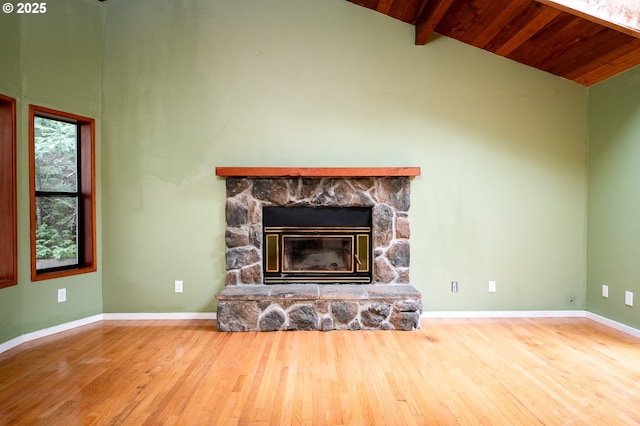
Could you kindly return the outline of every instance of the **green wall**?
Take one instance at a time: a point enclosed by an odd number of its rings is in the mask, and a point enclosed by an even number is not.
[[[587,88],[443,37],[437,37],[425,46],[413,46],[413,27],[341,0],[204,1],[186,0],[110,0],[104,4],[103,87],[103,202],[104,312],[186,312],[215,310],[214,296],[224,283],[224,180],[214,176],[214,166],[421,166],[422,175],[412,180],[412,284],[423,292],[425,310],[483,310],[584,309],[586,305],[586,194]],[[184,294],[173,294],[173,280],[184,280]],[[451,280],[460,281],[460,291],[454,295],[449,290]],[[488,280],[497,280],[497,293],[488,294]]]
[[[637,306],[640,302],[640,204],[640,146],[638,142],[640,133],[640,68],[635,68],[597,85],[590,90],[589,99],[589,174],[588,215],[589,219],[588,246],[588,308],[592,312],[636,328],[640,328],[640,312]],[[624,302],[625,291],[633,291],[635,307],[627,307]],[[609,298],[602,297],[602,284],[609,286]]]
[[[46,14],[34,15],[0,14],[0,55],[2,62],[0,69],[0,93],[17,98],[18,240],[18,285],[0,290],[0,343],[23,334],[97,314],[102,312],[102,272],[59,279],[35,282],[30,281],[28,126],[28,105],[35,104],[96,118],[98,135],[97,146],[99,164],[100,156],[100,95],[101,73],[101,6],[93,1],[71,0],[49,1]],[[57,303],[57,288],[67,288],[67,303]],[[101,236],[100,194],[98,190],[98,244]],[[102,268],[99,247],[98,268]]]
[[[413,46],[413,27],[342,0],[272,0],[268,3],[245,0],[108,0],[58,0],[41,16],[0,15],[1,56],[0,93],[18,98],[19,285],[0,290],[0,342],[36,330],[103,312],[212,312],[216,306],[214,295],[224,285],[224,180],[214,176],[214,166],[421,166],[423,175],[412,179],[412,284],[423,292],[425,310],[543,310],[587,308],[586,260],[588,89],[573,83],[437,35],[425,46]],[[29,281],[29,229],[27,112],[29,102],[96,118],[98,126],[98,273],[35,283]],[[56,304],[57,288],[67,287],[69,302]],[[173,294],[173,280],[184,280],[184,294]],[[488,293],[488,280],[497,280],[497,293]],[[452,280],[460,282],[459,293],[448,291]],[[597,87],[606,96],[608,86]]]

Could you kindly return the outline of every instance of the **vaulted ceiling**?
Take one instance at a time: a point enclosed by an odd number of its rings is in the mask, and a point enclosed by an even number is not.
[[[598,0],[594,1],[578,0],[346,0],[352,3],[368,8],[415,26],[415,45],[427,44],[433,32],[449,37],[515,61],[588,86],[595,84],[640,64],[640,0]],[[630,27],[608,19],[607,11],[611,17],[616,13],[625,15],[635,24]],[[578,11],[566,5],[581,5],[583,10]]]
[[[429,42],[429,36],[434,32],[587,86],[592,85],[640,64],[640,31],[585,13],[579,12],[552,1],[540,0],[346,0],[415,26],[415,44],[422,45]],[[637,22],[640,10],[626,10]],[[600,8],[608,2],[600,0]]]

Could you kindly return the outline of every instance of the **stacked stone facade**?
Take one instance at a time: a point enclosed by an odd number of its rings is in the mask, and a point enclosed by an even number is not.
[[[249,284],[262,284],[262,206],[364,207],[371,207],[373,220],[374,283],[409,283],[409,269],[410,257],[408,212],[410,205],[410,190],[408,177],[383,177],[379,178],[227,178],[227,191],[226,214],[227,230],[225,235],[226,245],[226,285]]]
[[[399,284],[376,285],[278,284],[261,286],[227,286],[218,295],[218,328],[222,331],[267,331],[290,330],[414,330],[420,326],[421,294],[411,286]]]
[[[226,177],[226,274],[225,287],[218,294],[218,328],[223,331],[330,330],[340,329],[349,330],[371,329],[376,330],[413,330],[420,327],[421,294],[409,285],[410,237],[408,212],[410,205],[409,177],[321,178],[314,177],[276,178]],[[304,284],[264,285],[262,273],[262,210],[263,206],[318,207],[368,207],[372,208],[374,265],[373,263],[373,284]]]

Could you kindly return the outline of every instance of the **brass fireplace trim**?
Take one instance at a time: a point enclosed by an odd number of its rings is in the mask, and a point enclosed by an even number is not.
[[[264,283],[298,283],[319,282],[350,283],[348,282],[370,283],[372,278],[355,276],[345,277],[339,275],[359,273],[368,273],[371,269],[370,241],[372,228],[367,226],[319,227],[277,226],[277,227],[264,227],[265,243],[264,260],[265,272],[279,274],[280,276],[264,277]],[[285,240],[292,237],[312,237],[347,238],[351,240],[351,252],[353,258],[349,269],[329,270],[308,270],[304,269],[296,270],[285,270],[285,258],[281,255],[284,250]],[[312,278],[308,276],[303,277],[295,274],[311,274]]]

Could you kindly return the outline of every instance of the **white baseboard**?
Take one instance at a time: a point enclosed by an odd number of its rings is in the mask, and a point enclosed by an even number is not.
[[[27,342],[103,320],[207,320],[216,319],[216,313],[205,312],[201,313],[107,313],[95,315],[74,321],[47,328],[22,335],[0,344],[0,353],[4,352]],[[422,313],[421,318],[429,319],[446,318],[586,318],[630,335],[640,338],[640,330],[631,327],[584,310],[540,311],[431,311]]]
[[[434,319],[441,318],[528,318],[579,318],[586,317],[587,312],[582,310],[534,310],[530,311],[430,311],[421,313],[421,318],[430,318]]]
[[[78,320],[39,330],[16,337],[6,342],[0,343],[0,353],[4,352],[27,342],[40,338],[48,336],[103,320],[194,320],[205,320],[216,319],[216,312],[212,313],[111,313],[99,314]]]
[[[93,323],[103,319],[103,314],[98,314],[92,316],[47,328],[28,333],[8,341],[0,344],[0,354],[19,345],[33,340],[51,335]]]
[[[205,312],[199,313],[194,313],[103,313],[103,320],[207,320],[216,319],[216,312]]]
[[[26,341],[23,334],[22,336],[17,337],[5,342],[1,343],[0,346],[0,353],[2,353],[13,348],[18,346],[21,344],[26,342]]]
[[[467,318],[564,318],[586,318],[635,337],[640,338],[640,330],[590,312],[582,310],[552,310],[548,311],[438,311],[422,312],[421,318],[441,319],[454,318],[458,318],[462,319]]]
[[[590,312],[586,312],[586,318],[588,318],[604,325],[635,337],[640,338],[640,330],[634,328],[618,322],[609,319],[596,314]]]

